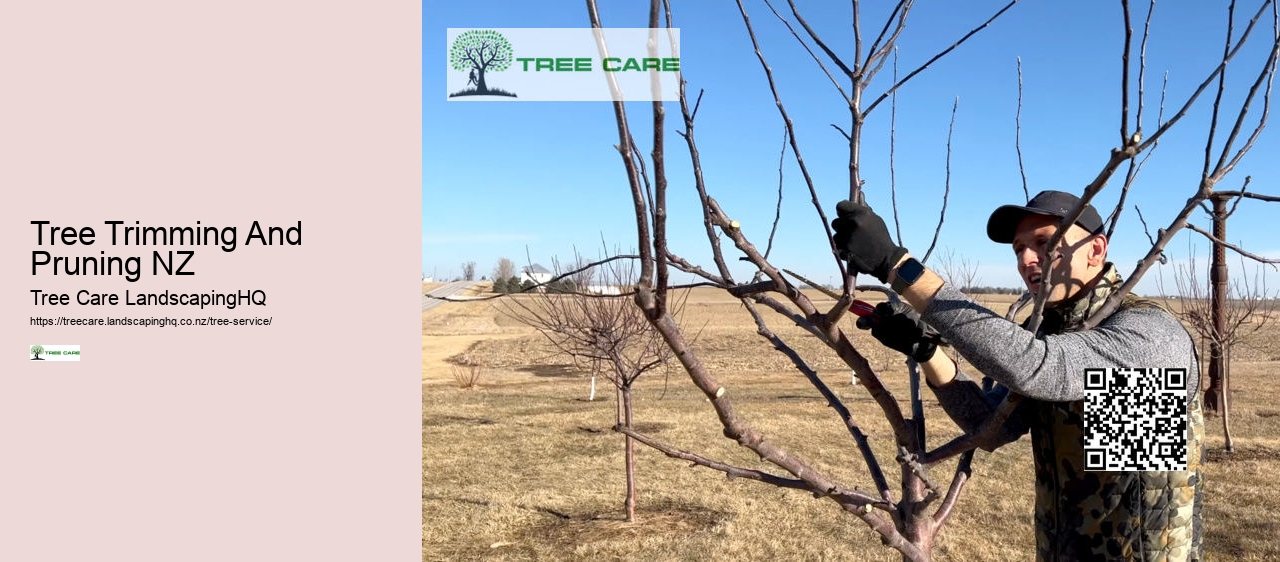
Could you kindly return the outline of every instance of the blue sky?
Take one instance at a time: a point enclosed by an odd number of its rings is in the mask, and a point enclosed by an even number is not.
[[[947,131],[953,102],[959,97],[952,147],[949,206],[938,245],[980,263],[981,283],[1018,287],[1012,251],[985,238],[985,220],[997,205],[1024,201],[1014,143],[1018,56],[1023,66],[1022,148],[1031,194],[1045,188],[1080,192],[1099,172],[1119,138],[1122,22],[1119,2],[1024,2],[902,88],[897,103],[895,169],[904,245],[919,256],[928,248],[938,218],[945,181]],[[446,101],[446,28],[589,27],[584,2],[493,2],[433,4],[424,9],[423,273],[443,278],[460,275],[460,263],[475,260],[479,275],[487,275],[501,256],[521,264],[571,260],[574,250],[593,258],[604,244],[630,253],[637,245],[629,188],[617,150],[618,134],[610,102],[463,103]],[[675,25],[681,29],[681,67],[692,96],[705,89],[695,134],[709,191],[759,247],[765,246],[776,206],[783,127],[735,2],[672,2]],[[828,214],[848,194],[847,143],[830,123],[848,128],[849,114],[837,91],[762,1],[744,2],[794,125],[801,151]],[[1160,144],[1133,189],[1111,247],[1111,257],[1127,274],[1149,246],[1133,207],[1136,202],[1152,229],[1166,225],[1192,193],[1200,176],[1213,93],[1211,88]],[[1145,132],[1155,132],[1162,76],[1168,71],[1167,117],[1182,103],[1220,59],[1227,18],[1224,2],[1157,4],[1148,50]],[[800,271],[821,282],[836,282],[837,271],[793,154],[783,163],[783,214],[772,257],[775,265]],[[671,250],[713,269],[697,203],[677,102],[670,102],[666,127]],[[915,7],[899,43],[899,70],[904,75],[994,13],[1004,3],[985,1],[923,2]],[[891,223],[888,102],[873,111],[864,130],[862,168],[868,202]],[[1246,200],[1229,222],[1228,239],[1257,253],[1280,258],[1275,224],[1280,204]],[[1280,124],[1273,123],[1220,189],[1238,189],[1246,175],[1252,176],[1251,190],[1280,195]],[[798,2],[802,14],[837,51],[851,57],[853,43],[848,2]],[[1266,57],[1271,27],[1262,25],[1228,69],[1223,107],[1235,109]],[[600,1],[605,27],[645,27],[647,2]],[[1199,234],[1184,230],[1166,249],[1175,264],[1194,250],[1202,265],[1211,247]],[[651,103],[627,103],[633,133],[646,155],[651,149]],[[864,40],[878,30],[893,2],[871,2],[864,9]],[[1123,177],[1118,174],[1094,202],[1105,217],[1117,202]],[[867,91],[874,98],[892,83],[892,68],[886,66]],[[1135,2],[1133,65],[1147,5]],[[1237,12],[1237,36],[1258,5],[1247,1]],[[1151,269],[1138,291],[1154,295],[1159,267]],[[1197,211],[1191,222],[1209,230],[1209,219]],[[1247,126],[1250,131],[1262,104],[1259,98]],[[1280,276],[1271,271],[1269,287],[1280,287]],[[752,270],[741,264],[735,275],[748,278]],[[1165,283],[1172,291],[1172,270],[1165,266]],[[1229,121],[1219,126],[1219,140],[1229,129]]]

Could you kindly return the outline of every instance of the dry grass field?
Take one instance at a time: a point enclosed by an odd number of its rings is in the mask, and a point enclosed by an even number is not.
[[[601,379],[596,401],[588,401],[589,380],[531,330],[501,313],[491,301],[446,304],[422,314],[423,560],[433,560],[900,560],[863,522],[839,510],[833,502],[696,467],[637,444],[638,523],[623,522],[623,436],[610,430],[616,416],[612,387]],[[1210,417],[1205,492],[1206,550],[1210,560],[1280,561],[1280,397],[1273,374],[1280,365],[1280,326],[1270,326],[1248,338],[1234,354],[1232,423],[1236,452],[1224,454],[1221,419]],[[863,461],[837,415],[779,353],[765,345],[739,303],[719,292],[696,290],[686,302],[682,325],[698,338],[694,347],[726,388],[741,413],[772,440],[847,484],[873,489]],[[1033,477],[1028,438],[991,453],[977,453],[973,478],[938,540],[935,561],[1028,560],[1035,557],[1032,524]],[[669,372],[646,373],[635,387],[637,429],[684,449],[747,467],[778,471],[723,437],[712,409],[678,365]],[[887,421],[862,388],[850,385],[850,373],[816,339],[773,315],[770,326],[803,355],[848,406],[873,443],[892,484],[898,478]],[[900,401],[908,392],[901,357],[850,326],[847,330]],[[935,446],[960,433],[926,392],[929,443]],[[479,387],[462,390],[453,379],[456,365],[479,365]],[[1012,298],[992,297],[991,307],[1002,312]],[[946,485],[954,463],[934,475]]]

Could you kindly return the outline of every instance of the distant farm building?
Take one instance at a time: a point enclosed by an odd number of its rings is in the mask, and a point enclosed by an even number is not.
[[[584,292],[602,295],[618,295],[622,292],[620,287],[613,285],[588,285]]]
[[[527,280],[531,281],[536,284],[541,284],[548,283],[553,277],[553,273],[544,267],[538,264],[534,264],[521,269],[521,274],[520,279],[522,283]]]

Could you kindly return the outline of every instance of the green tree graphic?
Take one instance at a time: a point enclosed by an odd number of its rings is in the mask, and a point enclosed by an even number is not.
[[[39,356],[45,351],[42,345],[34,345],[30,348],[30,352],[36,356],[32,360],[42,360]]]
[[[474,83],[476,89],[460,91],[454,95],[515,95],[503,91],[489,88],[486,81],[486,73],[490,71],[502,71],[508,69],[514,60],[512,46],[501,33],[491,30],[470,30],[457,36],[450,47],[450,64],[453,69],[469,73],[468,87]]]

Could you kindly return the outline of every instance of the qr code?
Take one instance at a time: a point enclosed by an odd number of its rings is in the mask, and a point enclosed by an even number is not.
[[[1174,471],[1187,469],[1188,396],[1186,368],[1085,369],[1084,442],[1085,471]]]

